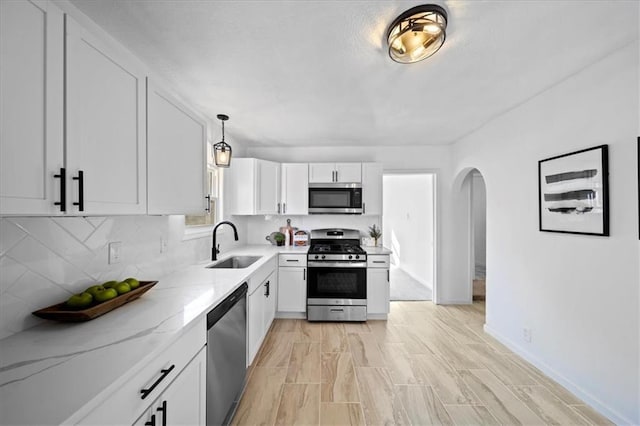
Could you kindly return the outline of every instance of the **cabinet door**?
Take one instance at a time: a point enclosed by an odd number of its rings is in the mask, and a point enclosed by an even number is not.
[[[306,312],[306,268],[290,267],[280,267],[278,273],[278,299],[277,310],[280,312]]]
[[[63,43],[64,39],[63,14],[52,2],[0,1],[0,214],[41,214],[52,215],[61,213],[60,206],[55,206],[53,202],[60,201],[61,178],[53,178],[63,166]]]
[[[248,365],[252,364],[254,358],[257,353],[264,334],[264,319],[265,303],[264,290],[262,286],[259,286],[256,290],[248,296],[247,301],[247,361]]]
[[[255,214],[279,214],[278,204],[280,203],[280,164],[273,162],[260,160],[256,160],[257,192],[257,208]]]
[[[301,164],[296,164],[290,163],[281,165],[282,175],[282,213],[293,215],[304,215],[308,214],[308,180],[309,166],[307,163]]]
[[[82,171],[83,180],[69,180],[71,189],[68,193],[73,202],[78,202],[82,194],[85,207],[81,213],[78,205],[71,212],[89,214],[146,214],[146,191],[145,80],[139,63],[123,51],[103,42],[92,35],[66,15],[66,153],[67,173],[77,178]],[[85,190],[79,193],[80,182]]]
[[[205,207],[206,124],[192,112],[148,81],[147,88],[147,109],[148,131],[147,138],[148,214],[203,214]]]
[[[389,284],[389,269],[383,268],[367,268],[367,314],[387,314],[389,310],[390,289]]]
[[[347,183],[362,182],[362,176],[361,163],[337,163],[335,168],[336,172],[336,182]]]
[[[309,163],[309,176],[308,183],[330,183],[335,181],[335,163]]]
[[[362,163],[362,178],[363,200],[363,215],[382,215],[382,164],[378,163]]]
[[[156,407],[157,418],[160,418],[158,425],[206,425],[206,348],[205,346],[187,366],[167,389],[160,399],[160,403]]]

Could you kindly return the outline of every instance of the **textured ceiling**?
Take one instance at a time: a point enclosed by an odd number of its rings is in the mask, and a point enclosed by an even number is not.
[[[475,0],[438,2],[450,12],[447,40],[439,52],[427,60],[411,65],[396,64],[388,57],[384,41],[387,25],[401,12],[423,2],[379,1],[306,1],[72,0],[73,4],[121,42],[179,90],[184,97],[213,121],[218,113],[231,115],[226,127],[228,142],[239,141],[248,146],[399,145],[445,144],[453,142],[492,119],[610,53],[638,39],[638,1],[487,1]]]

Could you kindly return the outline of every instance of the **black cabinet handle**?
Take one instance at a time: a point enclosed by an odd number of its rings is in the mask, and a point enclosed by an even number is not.
[[[84,177],[83,172],[84,171],[80,170],[78,171],[78,175],[79,176],[71,178],[74,180],[78,180],[78,184],[79,198],[78,202],[75,202],[72,204],[79,207],[79,211],[84,211]]]
[[[161,369],[161,376],[152,384],[150,388],[141,390],[141,399],[145,399],[157,386],[175,367],[174,363],[167,369]]]
[[[166,400],[162,402],[162,406],[158,408],[157,409],[158,412],[162,412],[162,426],[166,426],[167,422],[167,402]]]
[[[145,422],[145,426],[154,426],[156,425],[155,420],[155,415],[152,415],[150,421]]]
[[[307,268],[303,269],[303,281],[306,280],[306,269]]]
[[[59,174],[54,174],[54,178],[60,178],[60,202],[54,202],[54,205],[59,206],[61,212],[66,212],[66,168],[60,168]]]
[[[207,200],[207,204],[205,208],[205,212],[210,213],[211,211],[211,197],[212,196],[208,195],[204,198]]]
[[[270,295],[270,281],[267,281],[264,285],[266,289],[264,295],[267,297],[271,296]]]
[[[390,282],[390,270],[387,270],[387,282]]]
[[[363,214],[366,214],[366,203],[363,202],[362,204],[363,208]]]
[[[286,203],[282,203],[283,214],[286,214]]]
[[[299,259],[286,259],[286,262],[299,262]]]

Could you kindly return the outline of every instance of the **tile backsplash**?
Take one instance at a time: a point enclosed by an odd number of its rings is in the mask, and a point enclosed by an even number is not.
[[[35,325],[43,321],[31,315],[32,311],[57,303],[93,284],[113,279],[121,279],[131,276],[146,280],[155,280],[181,267],[208,259],[212,243],[209,235],[189,239],[185,237],[184,216],[126,216],[120,217],[22,217],[0,218],[0,339]],[[119,263],[108,264],[108,248],[110,242],[121,242],[121,258]],[[235,244],[231,232],[224,232],[221,227],[218,238],[224,250]],[[161,250],[161,239],[166,240],[166,246]]]

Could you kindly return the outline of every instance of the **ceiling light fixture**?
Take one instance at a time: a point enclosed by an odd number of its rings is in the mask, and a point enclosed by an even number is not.
[[[390,58],[399,63],[412,63],[420,61],[429,57],[439,50],[445,41],[448,15],[443,7],[431,4],[416,6],[406,11],[396,18],[390,26],[387,33],[388,50]]]
[[[216,166],[223,168],[228,168],[230,165],[232,150],[231,146],[226,143],[224,139],[224,122],[228,120],[229,116],[222,114],[218,114],[217,118],[222,121],[222,141],[219,142],[213,145],[214,153],[214,157]]]

